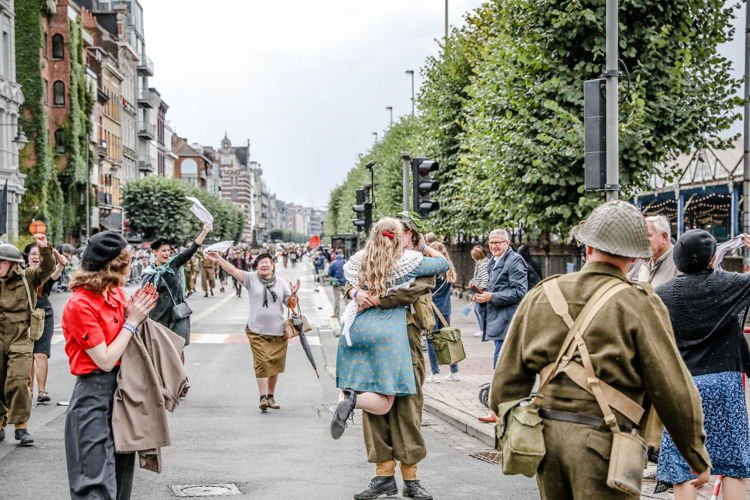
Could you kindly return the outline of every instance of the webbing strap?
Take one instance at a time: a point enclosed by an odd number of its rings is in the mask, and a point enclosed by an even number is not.
[[[443,315],[440,311],[438,307],[433,303],[435,302],[431,302],[432,307],[434,311],[435,311],[442,323],[444,327],[448,327],[450,326]]]
[[[573,327],[574,321],[569,312],[569,307],[567,302],[562,294],[556,279],[550,280],[543,283],[543,288],[551,306],[555,313],[563,319],[570,330]]]
[[[20,273],[22,274],[20,274],[26,290],[28,302],[30,309],[32,313],[34,312],[34,308],[32,304],[32,301],[30,292],[30,288],[28,284],[27,280],[24,274]]]

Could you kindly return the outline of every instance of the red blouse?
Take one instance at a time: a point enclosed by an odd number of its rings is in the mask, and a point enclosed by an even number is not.
[[[85,351],[104,342],[108,345],[114,340],[122,329],[125,318],[126,299],[123,291],[120,287],[109,290],[106,300],[102,294],[97,294],[82,288],[77,289],[67,303],[62,314],[62,324],[63,334],[66,342],[65,349],[69,359],[70,368],[72,375],[81,375],[90,373],[99,368]]]

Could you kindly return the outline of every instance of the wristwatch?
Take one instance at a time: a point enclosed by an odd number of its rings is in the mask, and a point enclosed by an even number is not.
[[[137,332],[137,328],[134,326],[126,322],[123,325],[123,327],[131,332],[131,334],[135,335]]]

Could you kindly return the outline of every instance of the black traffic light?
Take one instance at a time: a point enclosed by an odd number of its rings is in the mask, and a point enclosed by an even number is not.
[[[370,203],[367,188],[356,189],[356,204],[352,207],[357,217],[357,218],[352,221],[357,231],[364,231],[366,235],[369,231],[372,224],[372,204]]]
[[[601,190],[606,189],[606,78],[599,78],[592,80],[584,81],[584,114],[585,190]]]
[[[439,182],[428,179],[430,173],[438,170],[439,166],[438,162],[427,158],[418,157],[411,159],[413,184],[413,210],[425,218],[432,212],[439,209],[439,202],[428,199],[428,195],[432,192],[437,191],[439,187]]]

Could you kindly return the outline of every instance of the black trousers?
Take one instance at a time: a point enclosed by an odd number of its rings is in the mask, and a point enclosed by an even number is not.
[[[90,375],[78,376],[66,415],[65,430],[65,450],[71,499],[124,500],[131,498],[135,459],[135,453],[116,454],[111,425],[113,396],[117,386],[117,367],[111,372],[107,373],[98,370]]]

